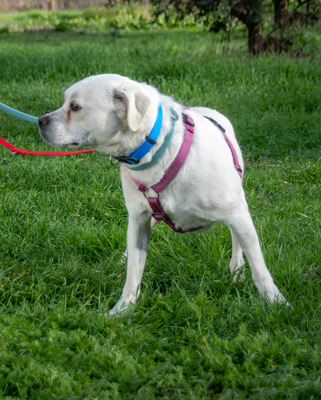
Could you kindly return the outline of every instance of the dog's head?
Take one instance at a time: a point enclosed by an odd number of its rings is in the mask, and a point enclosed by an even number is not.
[[[124,136],[129,147],[141,139],[141,133],[145,133],[153,124],[156,117],[158,104],[158,92],[150,86],[136,82],[122,76],[111,74],[103,74],[90,77],[76,83],[65,92],[65,100],[62,107],[39,118],[40,133],[43,139],[53,145],[76,147],[84,146],[93,148],[107,153],[124,150]]]

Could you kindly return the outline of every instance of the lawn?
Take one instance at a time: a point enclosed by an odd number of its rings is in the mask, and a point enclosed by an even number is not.
[[[260,299],[247,267],[245,281],[233,283],[228,268],[231,246],[228,228],[218,225],[205,234],[176,234],[163,224],[154,228],[139,302],[127,313],[111,319],[104,315],[120,296],[125,276],[125,266],[120,261],[125,248],[127,216],[122,196],[118,169],[110,165],[107,156],[99,153],[65,157],[10,156],[9,150],[0,148],[0,300],[0,398],[9,399],[261,399],[321,399],[321,373],[321,162],[320,63],[313,57],[264,56],[250,60],[242,47],[228,54],[222,53],[222,42],[206,32],[158,32],[118,33],[114,35],[84,35],[62,32],[28,33],[0,33],[0,101],[27,113],[38,116],[61,105],[64,91],[70,84],[88,75],[109,72],[122,74],[149,83],[187,105],[205,105],[219,110],[230,118],[235,127],[246,161],[244,184],[250,209],[261,240],[266,261],[277,284],[292,306],[272,305]],[[35,125],[17,119],[0,112],[1,136],[18,147],[36,150],[50,148],[40,138]]]

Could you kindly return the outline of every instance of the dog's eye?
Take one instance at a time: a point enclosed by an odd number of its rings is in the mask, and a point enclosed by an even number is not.
[[[71,111],[76,112],[80,110],[81,108],[81,107],[74,103],[71,103],[70,107]]]

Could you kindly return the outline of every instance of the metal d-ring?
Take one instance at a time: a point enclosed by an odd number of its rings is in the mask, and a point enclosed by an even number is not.
[[[179,118],[177,112],[173,109],[171,109],[171,118],[175,121],[177,121]]]
[[[112,156],[110,156],[109,159],[109,161],[112,166],[117,166],[119,163],[119,161],[115,160],[116,159]]]

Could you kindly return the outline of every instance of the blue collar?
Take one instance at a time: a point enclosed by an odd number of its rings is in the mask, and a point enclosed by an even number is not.
[[[154,125],[149,135],[144,139],[146,139],[137,149],[132,152],[127,156],[123,156],[115,157],[116,161],[122,162],[133,165],[138,164],[143,157],[148,153],[155,144],[161,129],[163,117],[163,113],[161,105],[159,104],[157,117]]]
[[[144,170],[149,168],[158,162],[158,160],[162,157],[169,145],[173,136],[176,121],[179,119],[177,112],[173,109],[171,109],[171,128],[170,132],[166,136],[164,141],[160,148],[156,151],[152,157],[151,161],[147,163],[132,167],[129,167],[131,171],[139,171]]]

